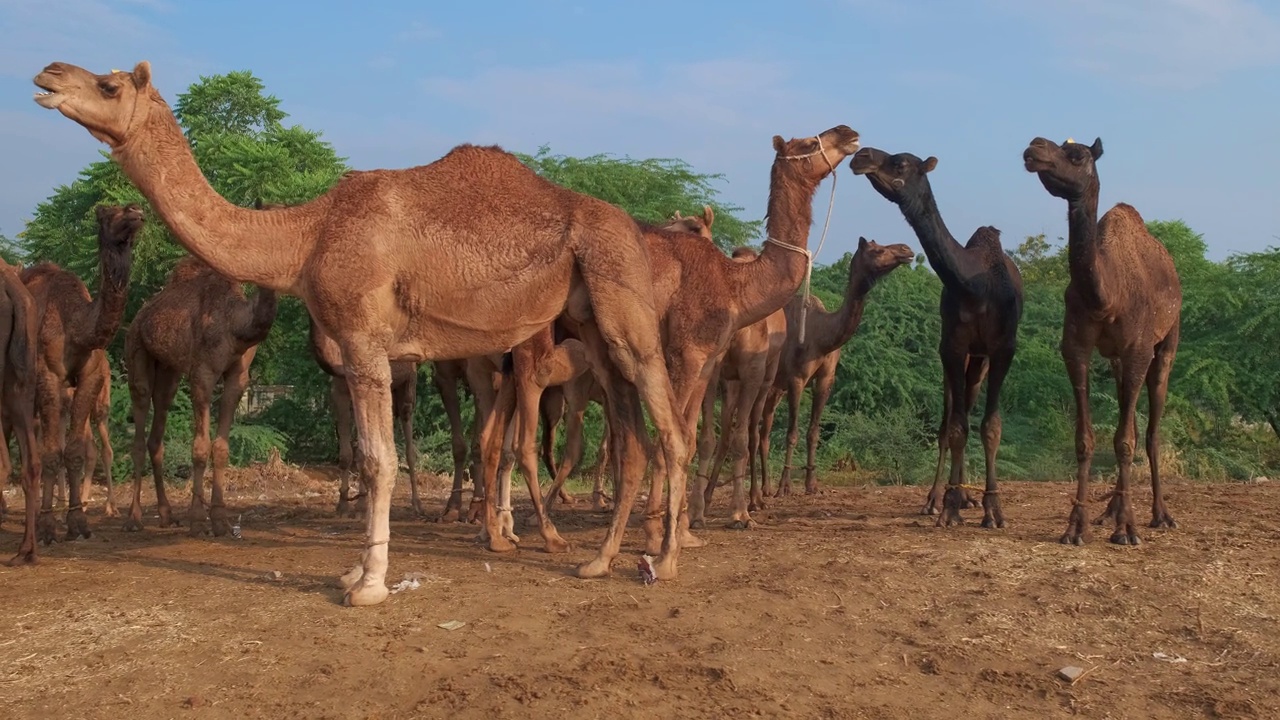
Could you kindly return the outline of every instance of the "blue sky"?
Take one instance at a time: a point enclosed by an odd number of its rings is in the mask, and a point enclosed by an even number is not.
[[[722,200],[743,206],[749,218],[763,215],[773,135],[806,136],[843,122],[860,131],[864,145],[940,158],[932,179],[943,215],[962,242],[979,224],[999,227],[1009,249],[1029,234],[1066,235],[1065,206],[1021,168],[1020,154],[1032,137],[1103,139],[1102,206],[1129,201],[1148,219],[1181,218],[1206,237],[1213,258],[1280,245],[1280,141],[1280,3],[1269,0],[800,0],[784,4],[758,1],[617,3],[580,0],[467,3],[191,0],[0,0],[0,234],[16,235],[37,202],[97,157],[98,143],[60,115],[33,104],[30,78],[51,60],[71,62],[100,72],[150,59],[155,84],[170,102],[199,76],[248,68],[261,77],[295,123],[320,131],[356,169],[427,164],[460,142],[494,143],[529,153],[545,142],[557,153],[679,157],[705,172],[723,173]],[[830,237],[818,262],[830,262],[855,246],[858,236],[919,246],[897,210],[841,166]],[[815,204],[820,219],[829,193],[825,184]]]

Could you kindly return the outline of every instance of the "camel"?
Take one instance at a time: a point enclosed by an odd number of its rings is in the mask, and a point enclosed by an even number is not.
[[[541,412],[543,431],[543,452],[546,456],[554,444],[556,428],[563,416],[565,423],[565,448],[559,462],[555,463],[551,488],[544,497],[548,499],[558,496],[563,503],[572,504],[575,500],[566,494],[563,488],[573,470],[581,460],[583,452],[585,411],[591,402],[604,404],[603,390],[592,373],[584,373],[561,386],[550,388],[544,393]],[[610,501],[604,490],[605,468],[609,466],[607,432],[602,437],[596,453],[597,461],[590,509],[598,512],[610,510]]]
[[[811,261],[807,238],[812,221],[812,203],[818,184],[860,146],[857,132],[841,124],[814,136],[787,141],[776,134],[773,138],[775,156],[771,171],[764,247],[757,258],[749,262],[734,261],[705,239],[691,233],[651,228],[646,231],[653,260],[655,294],[666,305],[660,309],[667,365],[686,443],[694,445],[705,393],[716,362],[727,349],[734,333],[767,317],[785,305],[807,276]],[[630,507],[626,488],[617,488],[615,506],[612,524],[594,566],[600,569],[615,555]],[[653,555],[662,529],[660,473],[655,473],[645,511],[646,552]],[[680,513],[680,542],[692,548],[703,543],[686,529],[691,518],[703,516],[704,495],[695,491],[688,499],[688,512]]]
[[[1110,542],[1125,545],[1139,545],[1131,499],[1130,479],[1136,436],[1136,402],[1145,382],[1150,409],[1145,442],[1153,489],[1151,528],[1177,527],[1164,502],[1159,467],[1159,427],[1165,405],[1168,383],[1179,340],[1182,297],[1180,280],[1168,250],[1149,233],[1137,209],[1119,202],[1098,221],[1099,181],[1095,164],[1104,151],[1099,137],[1090,147],[1068,140],[1061,145],[1037,136],[1022,154],[1026,171],[1036,173],[1049,194],[1067,200],[1069,229],[1069,278],[1061,350],[1076,398],[1077,490],[1062,543],[1082,545],[1086,538],[1085,504],[1094,440],[1089,404],[1089,369],[1094,349],[1110,360],[1117,385],[1119,417],[1114,440],[1118,477],[1107,508],[1094,524],[1113,519],[1115,526]]]
[[[108,346],[123,320],[134,238],[143,225],[145,216],[137,205],[97,207],[100,277],[100,288],[92,299],[84,283],[75,275],[48,262],[26,267],[21,276],[35,303],[38,318],[37,409],[39,419],[43,482],[41,511],[36,531],[46,545],[56,541],[52,504],[53,493],[59,474],[65,471],[68,483],[67,540],[91,536],[81,499],[91,415],[104,379],[109,379],[109,371],[92,368],[94,362],[105,361],[105,356],[93,352]],[[69,408],[63,408],[64,388],[69,385],[75,388]]]
[[[250,367],[258,345],[266,338],[276,316],[277,299],[274,290],[260,288],[251,299],[246,298],[240,284],[222,275],[196,257],[186,257],[173,268],[163,289],[142,305],[126,333],[125,350],[135,431],[132,446],[133,474],[132,504],[123,529],[136,532],[142,529],[141,491],[143,470],[149,457],[155,487],[160,528],[175,524],[164,488],[164,433],[168,412],[181,380],[186,377],[190,388],[193,422],[191,500],[187,516],[189,533],[197,537],[211,531],[216,538],[230,533],[231,527],[223,497],[223,477],[229,458],[229,434],[235,411],[247,386]],[[218,381],[222,383],[216,434],[211,446],[209,436],[210,408]],[[205,505],[202,481],[212,453],[213,466],[210,501]],[[147,425],[149,405],[155,407],[149,435]]]
[[[729,529],[747,529],[755,526],[749,512],[763,508],[761,485],[757,481],[755,459],[760,440],[760,427],[766,391],[775,380],[786,335],[786,311],[782,308],[763,319],[737,331],[732,337],[729,347],[714,369],[708,390],[704,395],[698,455],[698,467],[694,492],[702,492],[704,499],[703,512],[711,503],[719,472],[728,454],[732,451],[734,460],[732,475],[733,490]],[[758,255],[753,249],[741,247],[734,250],[730,257],[741,262],[749,262]],[[717,395],[722,397],[720,431],[717,443],[714,412]],[[705,527],[705,517],[690,517],[691,527]],[[744,489],[744,478],[750,476],[750,504]]]
[[[17,554],[9,561],[10,565],[35,562],[37,510],[40,502],[37,493],[42,471],[35,429],[35,407],[38,361],[38,318],[35,303],[16,269],[0,259],[0,380],[3,384],[0,394],[0,415],[3,419],[3,443],[0,447],[0,478],[5,485],[9,482],[12,465],[8,440],[10,431],[17,435],[22,467],[25,515],[24,532]],[[0,521],[5,515],[2,487],[0,487]]]
[[[340,345],[348,374],[363,461],[362,476],[371,479],[364,548],[358,565],[340,579],[344,605],[374,605],[387,599],[390,494],[396,476],[389,361],[466,358],[503,351],[525,340],[567,310],[587,328],[590,352],[605,376],[615,461],[622,487],[636,488],[644,469],[642,404],[656,429],[669,488],[668,529],[654,569],[659,579],[675,578],[679,553],[678,522],[689,454],[660,347],[654,289],[645,243],[635,222],[617,206],[553,185],[500,148],[460,145],[432,164],[407,169],[350,172],[326,193],[303,205],[268,211],[236,207],[217,194],[202,175],[170,107],[151,84],[151,65],[143,60],[131,71],[98,75],[73,65],[53,62],[35,77],[37,103],[78,123],[111,148],[111,155],[186,249],[225,276],[300,297],[319,326]],[[580,576],[606,575],[609,566],[593,562],[577,569]],[[491,503],[484,521],[492,535],[498,529]],[[797,285],[803,268],[793,262]]]
[[[944,411],[939,433],[939,454],[933,486],[921,513],[933,514],[941,499],[942,511],[936,524],[949,526],[964,522],[959,511],[974,504],[965,487],[965,447],[969,433],[969,417],[983,380],[987,376],[986,405],[980,431],[985,454],[986,481],[983,491],[983,528],[1003,528],[1005,523],[998,493],[996,462],[1002,427],[999,406],[1001,389],[1017,348],[1017,332],[1024,302],[1020,272],[1001,246],[998,230],[990,226],[978,228],[963,247],[950,234],[940,214],[927,175],[938,165],[935,156],[924,160],[909,153],[892,155],[874,148],[863,148],[849,164],[855,174],[864,175],[879,194],[897,205],[917,235],[931,265],[943,284],[940,305],[942,328],[939,350],[943,369]],[[944,439],[951,456],[951,472],[945,495],[943,491]]]
[[[350,479],[354,467],[360,466],[354,459],[359,450],[354,447],[352,433],[353,407],[341,351],[337,343],[321,330],[312,319],[309,325],[311,353],[322,371],[331,376],[330,395],[338,439],[340,480],[339,499],[336,511],[340,517],[362,512],[367,490],[362,482],[360,491],[355,497],[349,496]],[[404,438],[406,459],[411,495],[410,505],[414,512],[421,516],[426,514],[419,495],[417,446],[413,430],[413,416],[416,405],[418,366],[414,361],[392,361],[390,365],[393,412]],[[355,509],[351,507],[351,500],[355,500]]]
[[[467,475],[467,462],[469,451],[474,462],[478,463],[480,458],[477,420],[473,420],[470,443],[464,435],[458,389],[460,383],[466,383],[466,360],[433,361],[432,381],[439,395],[450,425],[453,466],[453,480],[452,489],[443,512],[438,518],[438,522],[453,522],[462,519],[462,496]],[[481,504],[474,502],[479,487],[478,480],[481,476],[477,470],[470,474],[476,481],[476,490],[473,494],[473,513],[468,513],[468,519],[474,522],[482,508]]]
[[[914,252],[904,244],[882,245],[861,236],[849,267],[849,277],[841,307],[830,313],[816,296],[808,295],[809,311],[804,310],[805,297],[797,296],[786,305],[786,334],[775,379],[764,400],[759,437],[759,451],[762,467],[762,493],[754,502],[763,506],[763,496],[769,494],[768,464],[770,437],[777,408],[784,391],[787,397],[789,420],[784,462],[775,496],[790,495],[790,471],[794,449],[798,439],[799,404],[805,388],[812,385],[811,412],[807,436],[806,494],[818,493],[815,463],[821,416],[833,387],[842,349],[856,332],[861,322],[868,294],[876,283],[890,272],[914,260]],[[804,342],[800,340],[802,324],[804,328]]]

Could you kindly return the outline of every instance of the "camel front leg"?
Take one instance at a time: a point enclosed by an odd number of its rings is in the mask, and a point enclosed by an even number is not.
[[[442,370],[442,363],[433,363],[433,373],[432,380],[444,407],[450,428],[453,469],[453,479],[452,488],[438,522],[455,522],[462,518],[462,498],[466,476],[466,464],[469,446],[464,433],[460,409],[460,399],[457,387],[459,378],[450,370]]]
[[[1013,358],[1013,351],[994,354],[990,359],[986,405],[981,430],[985,461],[986,479],[982,502],[984,517],[980,527],[987,528],[1004,528],[1005,522],[1000,502],[997,480],[996,460],[1002,433],[1002,421],[999,408],[999,401],[1003,385]]]
[[[156,495],[160,529],[181,525],[173,518],[164,483],[165,459],[164,437],[168,414],[179,387],[180,375],[176,372],[158,368],[155,375],[153,400],[153,419],[147,443]]]
[[[547,492],[543,495],[542,502],[549,507],[562,492],[563,487],[572,471],[582,459],[584,439],[584,426],[585,412],[589,401],[588,388],[589,376],[585,375],[570,381],[563,386],[564,401],[565,449],[560,462],[556,464],[556,470],[553,481]],[[554,427],[547,426],[544,432],[551,433]]]
[[[390,533],[389,519],[392,494],[396,478],[397,460],[394,439],[390,365],[385,352],[373,350],[376,345],[367,338],[358,337],[343,346],[343,362],[347,369],[359,444],[360,475],[368,480],[369,500],[367,504],[365,541],[360,564],[341,578],[341,585],[344,590],[344,604],[348,606],[363,606],[381,603],[390,595],[384,580],[387,574]]]
[[[769,459],[771,448],[771,435],[776,415],[776,409],[781,400],[781,392],[775,386],[769,386],[765,392],[759,427],[759,450],[761,469],[761,496],[753,501],[757,507],[752,509],[765,509],[765,498],[772,496],[772,490],[769,475]]]
[[[789,412],[784,460],[775,497],[782,497],[791,495],[791,485],[790,474],[794,450],[798,440],[798,417],[800,401],[807,379],[801,378],[793,378],[788,381],[787,392],[787,400]]]
[[[713,485],[710,478],[713,459],[716,455],[717,445],[715,411],[715,402],[721,385],[719,381],[719,370],[716,369],[704,395],[701,410],[701,424],[699,430],[697,450],[697,468],[690,500],[689,516],[691,528],[705,528],[705,507],[710,504]],[[727,399],[721,404],[727,413],[728,405]],[[721,428],[727,427],[722,423]]]
[[[219,405],[217,430],[212,446],[212,458],[213,468],[211,493],[208,513],[211,531],[215,537],[221,537],[231,533],[231,525],[224,495],[224,479],[229,460],[229,436],[236,410],[248,385],[250,365],[256,352],[256,346],[242,355],[236,366],[223,376],[223,387]]]
[[[733,397],[732,419],[722,432],[722,439],[727,433],[727,442],[722,442],[723,447],[732,457],[732,495],[730,505],[730,521],[727,527],[731,529],[749,529],[755,526],[749,512],[745,486],[746,475],[750,457],[749,442],[749,421],[755,393],[748,381],[737,381],[735,391],[730,393]]]
[[[538,521],[546,552],[551,553],[569,552],[570,544],[561,537],[549,515],[541,493],[538,477],[538,454],[537,431],[539,419],[539,408],[543,388],[529,378],[521,378],[517,374],[516,433],[516,451]]]
[[[1136,407],[1141,390],[1152,361],[1152,351],[1144,348],[1131,352],[1122,360],[1118,386],[1120,409],[1114,442],[1117,466],[1117,483],[1112,495],[1112,502],[1116,504],[1115,513],[1115,528],[1109,542],[1122,545],[1138,545],[1141,541],[1137,534],[1131,498],[1131,477],[1136,438]]]
[[[404,382],[393,388],[393,403],[395,415],[405,444],[405,454],[411,498],[410,505],[414,513],[420,517],[425,517],[426,513],[420,498],[418,478],[418,450],[414,433],[414,414],[416,405],[417,377],[416,372]]]
[[[1093,345],[1083,348],[1076,345],[1069,347],[1064,334],[1063,354],[1067,372],[1074,391],[1076,411],[1076,431],[1077,487],[1066,530],[1059,542],[1065,544],[1083,545],[1087,541],[1086,508],[1088,483],[1094,444],[1094,435],[1091,422],[1089,398],[1089,368]]]
[[[351,507],[350,482],[355,472],[355,465],[353,455],[353,410],[347,377],[338,376],[330,378],[330,401],[335,423],[338,446],[339,497],[335,513],[340,517],[354,516],[354,512]]]
[[[211,451],[210,430],[210,412],[212,401],[212,391],[217,379],[201,369],[189,376],[193,417],[193,436],[191,452],[192,471],[191,498],[187,515],[189,536],[200,537],[209,531],[209,516],[203,493],[203,482]]]
[[[104,410],[104,414],[94,420],[96,431],[101,445],[98,455],[98,461],[101,462],[105,488],[105,502],[104,515],[114,518],[119,516],[119,512],[114,500],[114,482],[113,475],[114,451],[110,440],[107,417]]]
[[[24,495],[24,529],[17,553],[6,563],[10,566],[36,563],[37,534],[36,530],[41,500],[39,492],[42,475],[42,462],[34,425],[34,416],[30,414],[35,405],[36,377],[18,377],[9,382],[4,382],[0,392],[7,407],[16,409],[8,417],[8,427],[3,438],[7,449],[8,441],[7,430],[12,430],[17,437],[22,464],[22,484]],[[3,480],[8,481],[7,472]]]
[[[807,437],[807,462],[805,470],[805,493],[810,495],[818,493],[818,485],[815,473],[815,468],[817,447],[820,436],[821,422],[821,417],[833,388],[835,377],[835,367],[825,368],[814,378],[813,388],[811,396],[811,414]]]
[[[37,538],[47,546],[56,541],[56,525],[53,514],[53,499],[54,487],[64,468],[64,456],[65,436],[63,420],[63,394],[60,380],[51,373],[42,373],[37,384],[37,405],[40,427],[42,480],[41,506],[37,524]]]

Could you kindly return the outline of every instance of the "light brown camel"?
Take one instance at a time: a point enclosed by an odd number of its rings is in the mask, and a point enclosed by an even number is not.
[[[60,473],[65,472],[68,484],[67,541],[91,535],[81,501],[87,446],[90,442],[89,419],[101,393],[100,386],[110,373],[92,369],[92,361],[106,357],[93,351],[107,347],[119,328],[125,309],[134,237],[144,224],[143,212],[137,205],[123,207],[101,206],[97,207],[100,288],[92,299],[84,283],[72,273],[45,262],[24,269],[22,279],[34,300],[38,318],[37,406],[42,454],[42,503],[37,525],[38,538],[47,544],[56,540],[52,505],[54,486]],[[64,389],[68,384],[76,388],[69,408],[64,408]]]
[[[780,309],[762,320],[736,332],[713,373],[711,383],[704,397],[698,456],[698,469],[694,492],[703,492],[705,505],[710,506],[720,470],[728,454],[733,453],[731,514],[728,528],[747,529],[754,525],[749,512],[763,507],[761,489],[755,474],[755,454],[758,449],[760,426],[765,396],[775,379],[786,336],[786,309]],[[731,257],[745,263],[757,257],[755,250],[743,247],[734,250]],[[715,401],[718,394],[722,399],[719,437],[715,431]],[[705,526],[705,517],[691,517],[691,524],[695,527]],[[744,479],[750,474],[750,504],[744,488]]]
[[[193,420],[191,501],[187,516],[190,535],[199,536],[210,530],[215,537],[227,534],[231,528],[224,501],[223,477],[229,458],[229,434],[237,406],[247,386],[250,366],[258,345],[265,339],[275,319],[277,303],[275,291],[259,288],[252,299],[246,297],[240,283],[223,276],[196,257],[186,257],[173,268],[163,289],[145,302],[133,319],[126,334],[125,350],[135,432],[132,445],[133,487],[131,507],[123,529],[134,532],[142,529],[142,473],[149,456],[155,488],[160,528],[174,524],[164,485],[164,434],[169,409],[182,379],[186,377],[190,390]],[[222,384],[216,435],[209,444],[210,409],[219,380]],[[213,466],[210,501],[205,505],[202,481],[212,453]],[[147,434],[148,405],[154,406],[154,418]]]
[[[725,352],[734,333],[780,309],[801,285],[809,267],[808,235],[812,221],[812,201],[819,183],[859,147],[858,133],[842,124],[814,136],[787,141],[774,135],[775,158],[771,170],[764,249],[753,262],[735,262],[710,242],[694,234],[653,228],[647,229],[655,292],[658,299],[667,365],[677,406],[682,414],[684,437],[690,446],[695,442],[702,402],[716,360]],[[592,570],[603,573],[616,553],[630,508],[630,496],[626,488],[617,488],[613,521]],[[646,553],[654,554],[663,526],[661,472],[654,474],[645,511]],[[689,502],[688,512],[680,513],[679,528],[682,543],[693,548],[702,542],[687,531],[690,518],[702,516],[703,494],[694,492],[687,498],[668,499],[668,504]]]
[[[1165,505],[1159,471],[1159,430],[1171,371],[1179,339],[1182,296],[1179,278],[1168,250],[1148,232],[1140,214],[1130,205],[1118,203],[1098,221],[1099,184],[1096,163],[1104,151],[1099,137],[1090,147],[1069,141],[1061,145],[1035,137],[1023,154],[1025,170],[1036,173],[1049,194],[1067,200],[1069,228],[1069,279],[1061,350],[1076,397],[1077,490],[1063,543],[1082,544],[1086,539],[1085,505],[1094,441],[1089,405],[1089,369],[1094,349],[1110,360],[1117,384],[1119,416],[1114,440],[1118,477],[1106,511],[1095,522],[1115,521],[1111,543],[1139,545],[1131,499],[1130,479],[1136,436],[1136,405],[1144,382],[1148,391],[1149,411],[1146,444],[1153,493],[1151,528],[1177,527]]]
[[[311,320],[309,324],[310,347],[313,357],[323,372],[331,376],[330,397],[338,439],[340,480],[339,497],[336,513],[341,516],[364,512],[367,493],[364,479],[360,478],[360,490],[354,498],[350,494],[350,480],[355,468],[361,466],[356,457],[360,451],[353,443],[353,406],[341,350],[338,344]],[[417,445],[413,430],[413,422],[417,393],[418,363],[411,361],[391,361],[390,365],[393,412],[404,438],[406,459],[411,495],[410,507],[419,515],[425,515],[419,494]],[[354,510],[350,503],[355,500]]]
[[[963,246],[950,233],[939,211],[928,175],[937,167],[937,157],[922,159],[911,153],[890,154],[875,148],[863,148],[849,164],[855,174],[865,175],[878,194],[897,205],[918,238],[925,253],[943,286],[940,298],[941,332],[939,351],[943,374],[943,414],[938,437],[939,451],[934,481],[922,512],[931,515],[941,505],[937,526],[963,523],[960,509],[976,505],[965,484],[965,449],[969,434],[969,415],[986,378],[986,401],[980,429],[986,469],[982,503],[984,528],[1003,528],[1004,520],[998,489],[996,462],[1002,431],[999,404],[1002,388],[1016,352],[1018,327],[1023,309],[1023,289],[1019,270],[1002,248],[999,229],[989,226],[979,227]],[[945,450],[950,450],[951,468],[945,493],[943,487]]]
[[[790,472],[793,454],[798,438],[798,416],[801,394],[812,383],[811,411],[807,437],[806,494],[819,491],[814,469],[822,413],[832,390],[842,348],[856,332],[861,322],[868,294],[877,281],[895,269],[914,261],[914,251],[904,244],[883,245],[860,237],[858,247],[850,261],[848,282],[841,308],[829,313],[818,298],[811,295],[806,320],[805,343],[799,341],[803,298],[797,295],[786,306],[787,335],[774,385],[765,402],[760,435],[764,492],[768,493],[768,470],[769,440],[777,407],[783,391],[787,396],[789,419],[785,455],[776,496],[790,495]]]
[[[325,194],[303,205],[268,211],[238,208],[216,194],[198,168],[173,113],[151,84],[151,66],[144,60],[131,71],[97,75],[70,64],[52,63],[35,78],[40,106],[55,109],[110,146],[113,159],[144,194],[183,246],[228,277],[300,296],[319,325],[340,344],[348,372],[365,467],[361,475],[372,480],[362,563],[341,579],[347,605],[371,605],[386,600],[390,496],[396,474],[389,360],[427,360],[473,357],[513,348],[567,310],[589,328],[592,357],[605,369],[611,432],[622,486],[635,489],[644,470],[642,399],[656,427],[670,489],[668,530],[655,569],[661,579],[677,575],[679,516],[689,455],[660,348],[653,283],[644,241],[634,221],[616,206],[553,185],[501,149],[462,145],[427,167],[349,173]],[[578,569],[580,575],[603,575],[609,566],[594,562]],[[498,530],[496,513],[484,518],[491,532]],[[798,285],[803,263],[793,262],[792,274]]]
[[[565,448],[560,459],[556,464],[551,488],[543,497],[547,499],[557,496],[566,504],[572,504],[575,500],[566,494],[563,488],[573,470],[581,460],[584,448],[585,413],[590,403],[594,402],[603,405],[605,400],[603,390],[592,373],[584,373],[557,388],[551,388],[543,395],[542,414],[544,455],[548,444],[554,445],[556,429],[560,419],[564,419]],[[610,462],[608,456],[608,432],[602,435],[597,451],[591,507],[594,512],[610,510],[610,499],[604,491],[604,482]]]
[[[37,512],[39,507],[38,488],[42,472],[35,430],[35,406],[38,360],[38,339],[39,319],[34,301],[15,268],[0,259],[0,380],[3,384],[0,393],[0,416],[3,420],[3,445],[0,449],[0,482],[8,484],[12,467],[8,438],[10,432],[17,435],[22,467],[25,515],[23,536],[17,554],[9,561],[10,565],[35,562]],[[0,521],[4,515],[3,487],[0,485]]]

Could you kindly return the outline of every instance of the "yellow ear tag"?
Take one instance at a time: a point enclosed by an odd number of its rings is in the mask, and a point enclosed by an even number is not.
[[[1074,144],[1075,141],[1071,138],[1069,138],[1066,140],[1066,144]]]
[[[121,72],[120,70],[116,69],[112,69],[111,72],[113,74]]]

